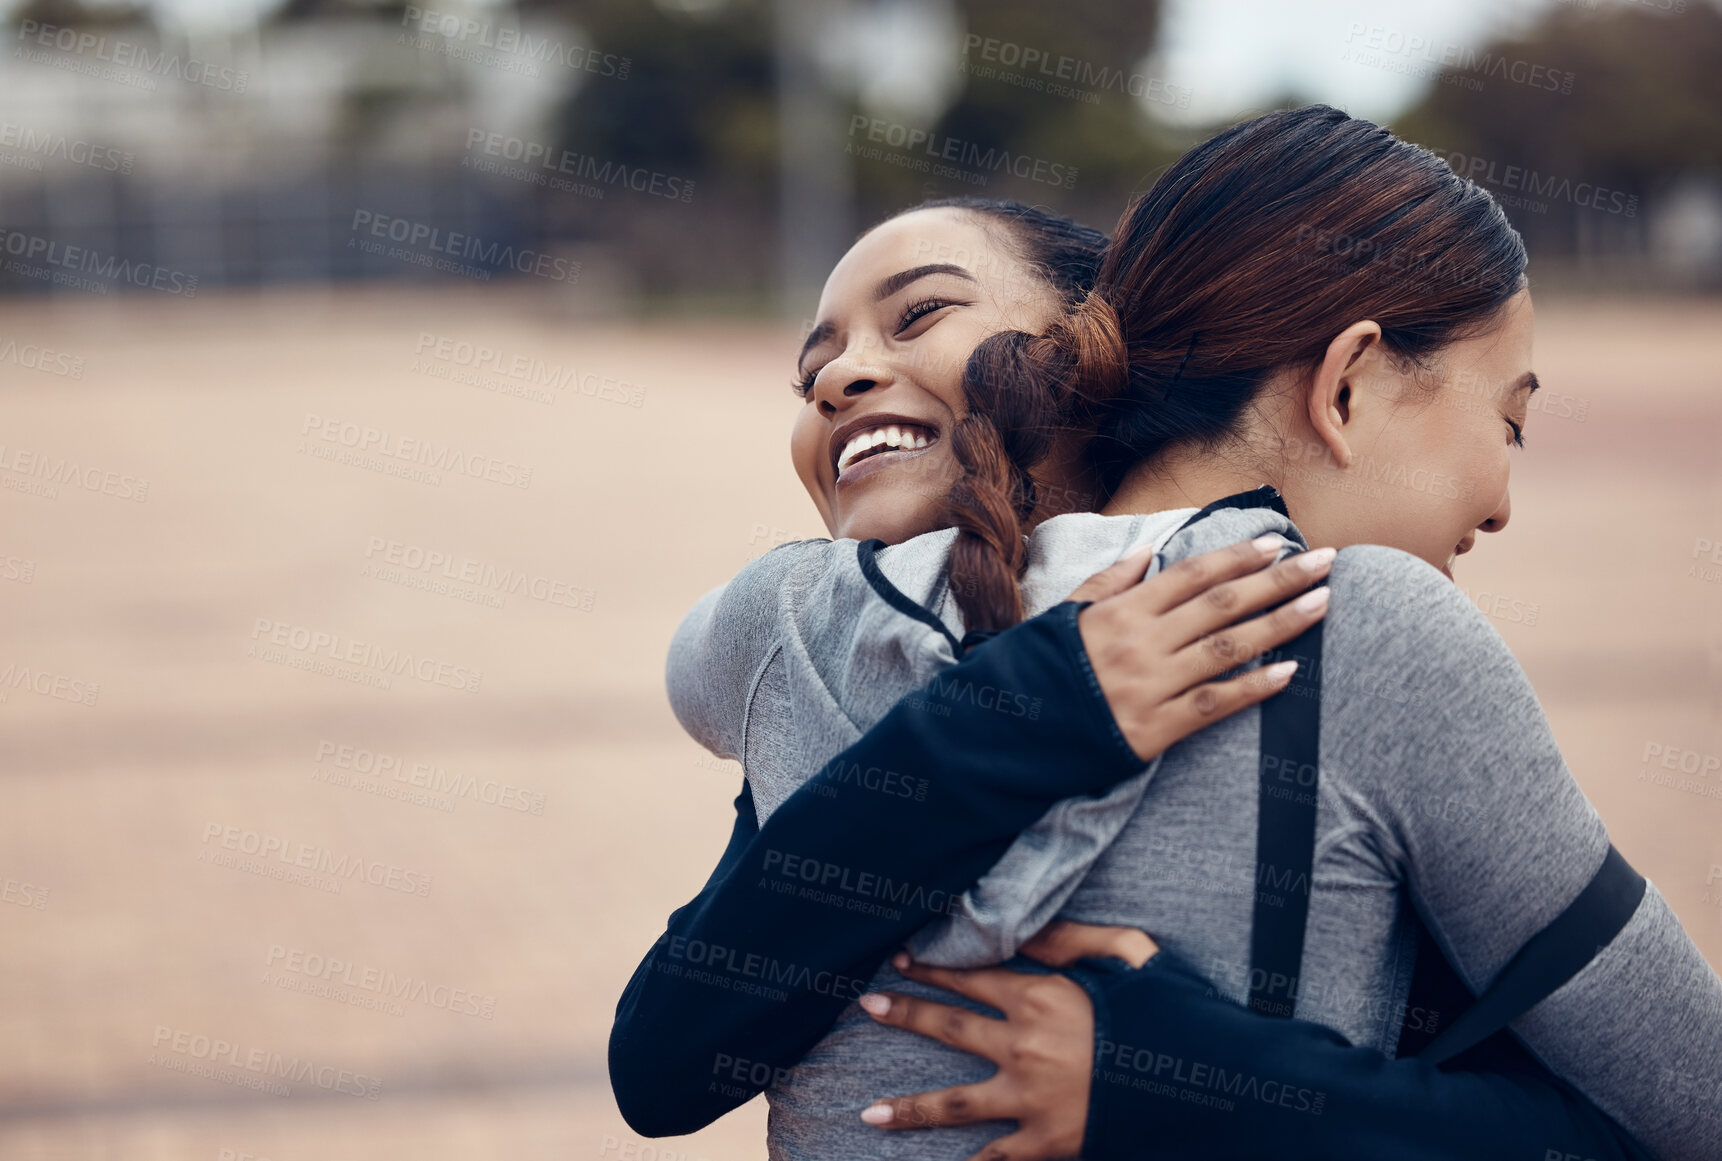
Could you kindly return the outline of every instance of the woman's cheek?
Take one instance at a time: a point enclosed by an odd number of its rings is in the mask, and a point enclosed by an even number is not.
[[[820,466],[826,451],[811,406],[804,406],[792,428],[790,446],[792,466],[830,531],[832,527],[833,514],[827,484],[821,479]]]

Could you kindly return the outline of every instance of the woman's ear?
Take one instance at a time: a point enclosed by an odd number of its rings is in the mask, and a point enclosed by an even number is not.
[[[1356,395],[1354,380],[1362,363],[1379,351],[1381,328],[1374,320],[1363,320],[1349,326],[1331,341],[1308,386],[1307,403],[1309,421],[1317,436],[1326,446],[1334,462],[1341,468],[1350,467],[1352,451],[1346,436],[1352,417],[1352,406]]]

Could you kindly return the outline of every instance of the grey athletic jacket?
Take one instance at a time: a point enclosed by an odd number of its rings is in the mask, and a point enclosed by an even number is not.
[[[1325,622],[1317,847],[1296,1014],[1391,1055],[1403,1021],[1428,1016],[1405,1011],[1415,951],[1414,907],[1475,992],[1480,991],[1528,938],[1551,921],[1592,878],[1609,844],[1604,827],[1566,769],[1526,676],[1486,619],[1439,571],[1399,550],[1365,545],[1342,550],[1331,572],[1332,602]],[[954,531],[945,529],[878,552],[870,579],[854,541],[804,541],[771,551],[695,606],[673,639],[668,674],[672,705],[686,729],[712,752],[742,761],[761,819],[901,699],[951,665],[963,626],[943,574]],[[1259,712],[1252,708],[1185,739],[1104,797],[1065,800],[1022,835],[951,916],[918,933],[916,954],[951,967],[1002,961],[1051,917],[1139,926],[1196,964],[1227,997],[1245,1003],[1255,893],[1285,888],[1255,862]],[[1534,1051],[1665,1160],[1722,1157],[1722,986],[1652,884],[1627,928],[1571,981],[1512,1025]],[[1008,1121],[921,1133],[880,1133],[857,1119],[870,1100],[984,1079],[992,1064],[900,1030],[881,1027],[853,1004],[784,1086],[769,1091],[772,1158],[966,1157],[1010,1129]],[[1271,531],[1301,549],[1302,536],[1273,509],[1226,509],[1174,534],[1194,508],[1138,516],[1060,515],[1036,529],[1023,589],[1028,613],[1039,613],[1136,546],[1159,545],[1154,567]],[[1019,717],[1039,712],[1030,697],[1008,690],[941,690]],[[883,967],[870,986],[951,1000]],[[942,626],[912,615],[912,600],[933,611]]]

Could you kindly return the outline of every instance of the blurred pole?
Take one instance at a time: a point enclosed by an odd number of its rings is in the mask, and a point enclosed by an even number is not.
[[[817,52],[818,37],[833,25],[843,0],[776,0],[774,21],[780,148],[780,311],[789,319],[810,319],[826,276],[850,243],[855,232],[853,184],[849,159],[845,152],[846,131],[844,110],[822,77]]]

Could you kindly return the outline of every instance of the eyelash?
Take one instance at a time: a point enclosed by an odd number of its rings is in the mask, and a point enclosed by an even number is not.
[[[894,333],[899,335],[916,321],[937,310],[955,303],[951,300],[934,297],[929,297],[917,301],[907,306],[899,317]],[[812,389],[820,368],[810,372],[805,377],[791,382],[791,389],[797,396],[806,398]]]
[[[1525,446],[1525,441],[1522,427],[1510,420],[1506,420],[1513,433],[1513,438],[1512,443],[1516,446],[1521,448]]]

